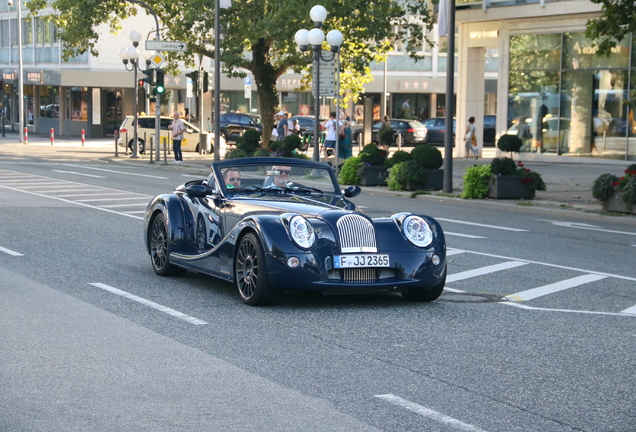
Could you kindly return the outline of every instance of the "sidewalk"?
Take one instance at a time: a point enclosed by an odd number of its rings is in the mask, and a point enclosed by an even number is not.
[[[527,168],[540,173],[547,186],[547,192],[538,191],[534,200],[526,201],[532,206],[539,206],[597,212],[602,210],[601,205],[591,196],[591,185],[600,174],[609,173],[621,176],[630,162],[622,161],[600,160],[576,157],[559,157],[531,154],[514,155],[517,160],[522,160]],[[83,148],[90,149],[85,156],[90,158],[126,164],[152,166],[156,168],[190,172],[207,175],[214,155],[183,152],[184,163],[179,165],[165,164],[163,152],[161,156],[161,161],[151,165],[149,155],[141,155],[139,159],[133,159],[125,153],[125,148],[119,147],[119,157],[115,157],[115,147],[114,138],[86,139],[84,145],[75,137],[56,137],[52,147],[49,136],[40,135],[29,135],[29,144],[19,144],[18,134],[14,132],[7,132],[5,137],[0,137],[0,146],[5,145],[19,149],[30,148],[38,148],[40,154],[49,148],[59,152],[66,148],[72,149],[73,155],[80,156]],[[453,195],[447,195],[438,190],[422,197],[442,196],[448,199],[459,198],[462,188],[463,176],[467,168],[476,164],[489,163],[492,158],[497,156],[498,150],[493,147],[485,147],[482,153],[483,157],[478,160],[459,158],[453,158]],[[411,192],[401,192],[389,191],[387,187],[369,187],[364,189],[369,192],[410,197]],[[513,200],[479,200],[479,202],[518,205],[519,201]],[[406,147],[402,149],[409,152],[414,147]],[[358,146],[354,146],[354,155],[358,152]],[[167,160],[171,162],[172,156],[167,154]],[[312,157],[312,148],[306,154]],[[438,147],[443,155],[445,149]],[[397,150],[391,147],[391,152]]]

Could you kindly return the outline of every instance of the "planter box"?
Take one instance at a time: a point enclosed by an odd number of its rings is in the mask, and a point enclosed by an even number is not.
[[[405,191],[428,190],[443,190],[443,181],[444,171],[440,169],[432,169],[430,170],[426,170],[427,174],[426,182],[410,182],[405,185],[404,189]]]
[[[526,185],[521,182],[521,179],[515,176],[492,176],[489,183],[489,191],[487,196],[491,198],[502,199],[530,199],[535,197],[535,191],[529,189]]]
[[[386,167],[382,166],[371,166],[362,168],[361,179],[361,186],[386,186],[386,180],[388,176],[388,172]]]
[[[624,202],[620,195],[615,195],[607,201],[603,202],[602,206],[604,210],[609,211],[615,212],[636,214],[636,205],[629,205],[628,203]]]

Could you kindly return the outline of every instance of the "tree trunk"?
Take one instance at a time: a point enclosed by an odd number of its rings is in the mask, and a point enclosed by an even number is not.
[[[264,39],[260,39],[258,43],[254,45],[252,50],[253,58],[251,70],[253,74],[257,88],[257,92],[259,99],[259,107],[261,115],[262,129],[262,139],[263,147],[269,148],[270,139],[274,121],[274,115],[279,104],[278,95],[276,84],[277,78],[283,73],[276,70],[268,60],[269,47],[267,43]]]

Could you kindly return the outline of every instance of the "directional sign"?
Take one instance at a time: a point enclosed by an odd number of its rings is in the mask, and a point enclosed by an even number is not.
[[[326,97],[335,95],[335,58],[333,58],[329,61],[324,61],[321,57],[320,62],[320,76],[316,78],[316,69],[314,66],[313,81],[314,83],[319,82],[320,88],[320,96],[324,96]],[[314,94],[315,92],[315,83],[314,85]]]
[[[179,41],[156,41],[146,40],[146,50],[166,51],[175,52],[183,52],[187,50],[187,43]]]

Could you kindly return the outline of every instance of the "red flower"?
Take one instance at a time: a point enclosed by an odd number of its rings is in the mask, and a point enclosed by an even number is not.
[[[615,182],[611,185],[616,186],[620,185],[619,184],[619,182]]]
[[[631,173],[627,168],[624,172],[624,173],[631,174]]]
[[[518,166],[522,166],[523,165],[522,161],[518,161],[517,164]]]
[[[525,169],[526,174],[527,173],[531,172],[531,170],[529,169]]]

